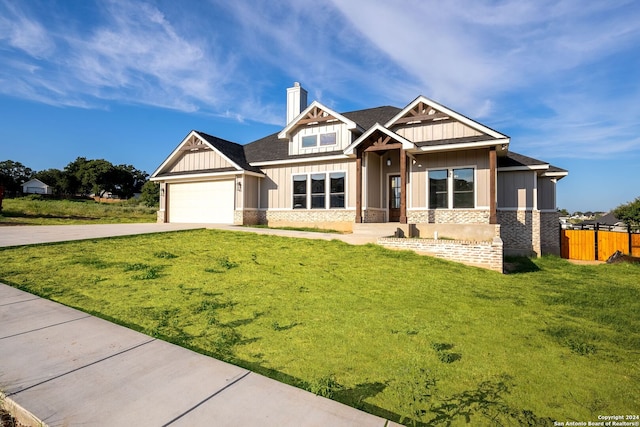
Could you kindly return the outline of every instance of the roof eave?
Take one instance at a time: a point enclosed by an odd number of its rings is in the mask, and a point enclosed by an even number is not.
[[[508,146],[510,142],[510,138],[504,138],[500,139],[497,139],[482,141],[462,143],[445,144],[428,146],[416,147],[416,153],[428,152],[449,151],[455,150],[474,149],[496,147],[497,152],[506,152],[508,150]]]
[[[409,104],[390,120],[385,125],[385,127],[391,127],[397,120],[401,118],[417,105],[420,101],[426,104],[471,127],[481,132],[491,136],[497,139],[509,139],[509,136],[503,134],[457,112],[422,95],[420,95]]]

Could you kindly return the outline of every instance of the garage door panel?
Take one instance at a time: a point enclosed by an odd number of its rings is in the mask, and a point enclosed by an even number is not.
[[[211,223],[232,224],[234,216],[234,180],[225,180],[223,181],[215,181],[169,184],[169,222],[176,223]]]

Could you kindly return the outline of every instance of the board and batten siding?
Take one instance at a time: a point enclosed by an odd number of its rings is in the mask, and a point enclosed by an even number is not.
[[[292,155],[319,153],[342,150],[348,146],[351,142],[351,132],[347,129],[347,125],[341,122],[330,122],[332,123],[322,125],[308,126],[300,127],[290,140],[289,145],[289,154]],[[336,132],[336,145],[320,146],[321,145],[311,148],[301,148],[302,137],[307,136],[324,134]]]
[[[537,182],[537,177],[535,171],[518,171],[502,172],[498,171],[498,195],[497,208],[508,209],[529,210],[534,208],[534,192]]]
[[[383,204],[382,189],[386,187],[382,180],[382,170],[384,169],[383,162],[383,157],[374,153],[367,153],[365,168],[365,173],[366,179],[363,183],[363,189],[366,189],[366,194],[367,198],[363,202],[365,203],[365,207],[376,208],[384,208]]]
[[[537,187],[538,205],[538,209],[543,210],[556,210],[556,202],[555,198],[556,190],[556,184],[554,178],[542,177],[538,177]]]
[[[251,209],[257,209],[258,207],[259,182],[261,178],[249,175],[244,175],[244,182],[242,190],[244,194],[244,208]]]
[[[346,208],[353,208],[355,205],[355,161],[346,159],[336,161],[312,163],[296,165],[287,165],[280,167],[263,167],[262,169],[266,176],[262,181],[260,187],[260,209],[292,209],[292,176],[298,174],[303,174],[327,172],[345,172],[346,184]]]
[[[453,121],[448,121],[443,123],[438,122],[426,124],[404,125],[393,129],[394,132],[407,139],[413,142],[432,141],[477,136],[484,134],[462,123]]]
[[[234,167],[233,165],[213,150],[201,150],[199,151],[189,152],[189,151],[182,153],[178,160],[169,168],[168,172],[172,173],[177,172],[185,172],[201,170],[205,170]]]
[[[489,149],[480,149],[476,150],[466,150],[424,154],[415,156],[415,163],[410,160],[411,183],[409,208],[428,208],[428,180],[427,175],[429,170],[463,168],[471,167],[475,168],[476,208],[485,209],[489,207]]]

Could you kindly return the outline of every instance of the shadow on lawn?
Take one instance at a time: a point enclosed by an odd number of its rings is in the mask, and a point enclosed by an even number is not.
[[[504,261],[504,270],[506,274],[514,274],[536,272],[541,270],[529,257],[519,256],[521,257],[506,257]]]
[[[83,220],[88,221],[99,220],[100,218],[84,216],[72,215],[63,215],[41,214],[32,214],[16,211],[11,211],[3,210],[1,215],[7,218],[14,218],[37,219],[53,219],[76,220]]]

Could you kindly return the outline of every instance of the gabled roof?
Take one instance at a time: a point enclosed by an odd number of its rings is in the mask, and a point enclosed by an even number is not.
[[[622,220],[618,219],[612,212],[610,212],[597,219],[593,220],[585,220],[580,224],[587,225],[593,225],[597,223],[602,225],[617,226],[623,226],[626,224]]]
[[[289,155],[288,140],[279,139],[279,133],[275,133],[259,139],[245,145],[244,150],[247,162],[254,163],[269,162],[281,160],[288,160],[340,155],[343,154],[343,150],[338,150],[320,153],[297,155]],[[388,120],[400,111],[400,108],[389,106],[381,106],[381,107],[359,110],[343,113],[340,115],[357,124],[359,128],[365,129],[369,128],[378,122],[382,123]]]
[[[36,178],[35,178],[30,179],[30,180],[23,183],[22,186],[25,186],[32,183],[38,183],[46,187],[49,187],[49,185]]]
[[[198,131],[193,130],[189,133],[170,155],[164,161],[151,176],[151,178],[185,175],[199,173],[220,173],[234,171],[248,171],[256,173],[263,174],[259,168],[250,165],[245,158],[244,149],[242,145],[229,141]],[[164,172],[165,168],[170,165],[180,157],[182,151],[191,147],[195,150],[199,149],[202,145],[216,152],[229,163],[233,166],[214,169],[205,169],[178,173]]]
[[[312,123],[317,123],[328,122],[332,120],[341,121],[347,125],[347,129],[352,130],[358,128],[358,124],[355,122],[316,101],[314,101],[285,127],[277,136],[282,139],[288,138],[292,130],[294,130],[297,126]]]
[[[403,149],[408,150],[414,148],[414,144],[410,141],[399,135],[395,133],[378,123],[374,123],[376,124],[371,127],[344,150],[345,155],[355,155],[355,148],[364,142],[376,132],[380,133],[388,137],[387,140],[393,140],[397,142],[402,144]]]
[[[460,122],[474,129],[495,139],[509,139],[509,137],[444,106],[424,96],[420,95],[386,123],[384,126],[390,128],[395,125],[415,121],[431,120],[435,121],[450,118]]]
[[[202,132],[198,131],[196,132],[223,155],[240,168],[252,172],[263,173],[260,169],[250,165],[245,156],[244,146],[239,144],[221,139]]]

